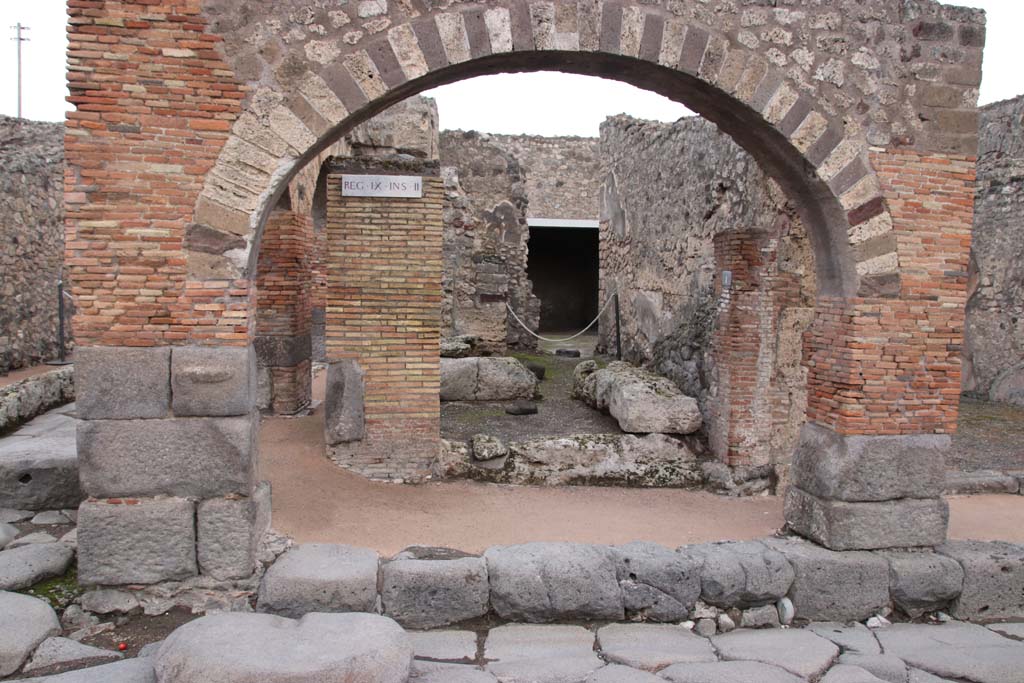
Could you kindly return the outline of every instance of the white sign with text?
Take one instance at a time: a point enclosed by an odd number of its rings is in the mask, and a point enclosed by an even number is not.
[[[411,176],[367,175],[342,174],[342,196],[351,197],[385,197],[418,198],[422,197],[423,187],[422,177]]]

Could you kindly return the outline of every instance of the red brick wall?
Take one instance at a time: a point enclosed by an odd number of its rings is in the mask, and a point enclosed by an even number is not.
[[[75,332],[79,344],[142,346],[184,343],[245,344],[248,337],[248,284],[246,280],[187,282],[183,237],[204,178],[218,156],[246,93],[216,50],[221,38],[206,33],[200,0],[157,1],[69,0],[69,100],[78,110],[68,113],[65,145],[69,166],[66,176],[66,263],[74,272],[72,294],[76,297]]]
[[[341,172],[333,172],[328,176],[326,352],[328,360],[356,359],[365,373],[365,438],[360,442],[335,447],[334,459],[367,475],[405,478],[422,471],[438,453],[440,444],[440,366],[439,345],[441,294],[443,184],[439,177],[425,177],[423,198],[371,198],[341,197]],[[378,173],[369,162],[350,172]]]
[[[961,360],[970,233],[973,218],[974,158],[879,151],[871,155],[893,217],[900,269],[900,298],[855,299],[850,301],[820,298],[815,323],[807,337],[806,355],[811,372],[811,394],[808,419],[832,427],[843,434],[874,434],[953,433],[956,428],[961,376]]]

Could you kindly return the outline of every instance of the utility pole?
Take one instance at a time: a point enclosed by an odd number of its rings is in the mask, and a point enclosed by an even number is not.
[[[30,27],[24,26],[19,22],[14,26],[10,27],[16,31],[16,36],[10,39],[16,41],[17,47],[17,117],[22,119],[22,43],[28,41],[28,38],[22,35],[24,31],[28,31]]]

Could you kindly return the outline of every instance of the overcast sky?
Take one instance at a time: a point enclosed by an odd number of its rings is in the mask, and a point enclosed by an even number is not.
[[[622,83],[581,76],[553,73],[497,75],[472,79],[428,91],[437,101],[443,129],[472,129],[497,133],[522,133],[544,135],[597,135],[599,125],[607,116],[625,113],[641,118],[672,121],[688,113],[680,104]],[[65,0],[0,0],[0,27],[8,38],[15,34],[10,27],[19,22],[31,28],[25,34],[30,40],[23,44],[23,115],[27,118],[53,121],[62,120],[67,109],[65,79]],[[980,102],[984,104],[1024,94],[1024,51],[1018,33],[1024,22],[1024,0],[961,0],[955,3],[988,10],[988,28],[983,81]],[[7,39],[0,41],[0,113],[14,116],[16,112],[16,44]]]

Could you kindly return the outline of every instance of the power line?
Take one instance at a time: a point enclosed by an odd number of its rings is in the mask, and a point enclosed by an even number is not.
[[[30,27],[24,26],[18,22],[16,25],[9,27],[16,30],[16,35],[10,39],[16,41],[17,49],[17,117],[22,119],[22,43],[29,41],[29,38],[22,36],[23,32],[30,30]]]

